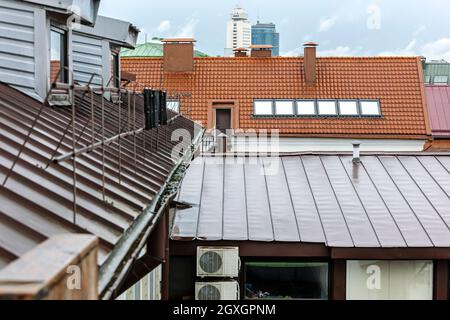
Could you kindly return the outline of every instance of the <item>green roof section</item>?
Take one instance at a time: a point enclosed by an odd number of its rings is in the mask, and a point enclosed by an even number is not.
[[[445,84],[445,82],[450,85],[450,63],[443,61],[431,61],[424,64],[424,68],[425,84]]]
[[[131,49],[123,48],[120,54],[122,58],[131,58],[131,57],[135,58],[156,57],[163,57],[163,43],[158,40],[152,40],[152,41],[140,44],[137,45],[135,49]],[[195,57],[208,57],[208,55],[200,51],[196,50],[195,49],[194,54]]]

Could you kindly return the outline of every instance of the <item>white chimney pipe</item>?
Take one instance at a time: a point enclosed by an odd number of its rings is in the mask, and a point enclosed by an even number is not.
[[[359,163],[361,162],[360,155],[360,149],[361,143],[358,141],[354,141],[353,143],[352,141],[353,149],[353,163]]]

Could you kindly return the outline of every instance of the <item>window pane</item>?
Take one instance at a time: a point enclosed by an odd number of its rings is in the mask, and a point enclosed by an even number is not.
[[[315,102],[313,101],[297,101],[298,113],[300,115],[315,115],[316,113],[315,106]]]
[[[276,101],[275,106],[277,116],[278,115],[294,115],[293,102],[291,101]]]
[[[431,82],[431,76],[425,76],[425,82],[426,84],[430,84]]]
[[[362,101],[360,102],[361,106],[361,114],[364,115],[380,115],[380,110],[378,101]]]
[[[318,103],[319,115],[336,115],[336,102],[334,101],[319,101]]]
[[[120,87],[119,70],[119,54],[113,51],[111,53],[111,84],[113,84],[113,86],[117,88]]]
[[[339,105],[340,115],[358,115],[357,101],[339,101]]]
[[[433,297],[433,261],[347,261],[347,300],[431,300]]]
[[[257,115],[273,115],[272,106],[272,101],[255,101],[254,104],[254,114]]]
[[[66,82],[67,76],[66,78],[67,72],[63,67],[67,67],[66,50],[66,36],[64,31],[52,30],[50,32],[50,81],[52,82],[56,80],[58,82]],[[58,76],[58,79],[55,77]]]
[[[445,84],[445,86],[448,82],[448,76],[435,76],[434,79],[434,84]]]
[[[328,299],[328,263],[304,263],[282,262],[253,262],[251,263],[246,263],[246,272],[245,295],[246,299]]]

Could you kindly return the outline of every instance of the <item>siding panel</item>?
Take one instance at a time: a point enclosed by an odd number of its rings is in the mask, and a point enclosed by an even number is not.
[[[103,65],[102,48],[102,40],[95,39],[78,34],[74,34],[72,47],[73,51],[73,58],[74,76],[76,81],[86,84],[90,79],[92,74],[102,74]],[[96,85],[101,85],[102,83],[101,77],[95,76],[92,83]]]

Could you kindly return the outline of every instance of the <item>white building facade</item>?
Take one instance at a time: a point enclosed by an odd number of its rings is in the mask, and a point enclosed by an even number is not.
[[[225,55],[232,55],[233,49],[240,48],[249,48],[251,45],[251,23],[245,10],[240,7],[236,7],[231,14],[230,19],[227,23],[227,42]]]

